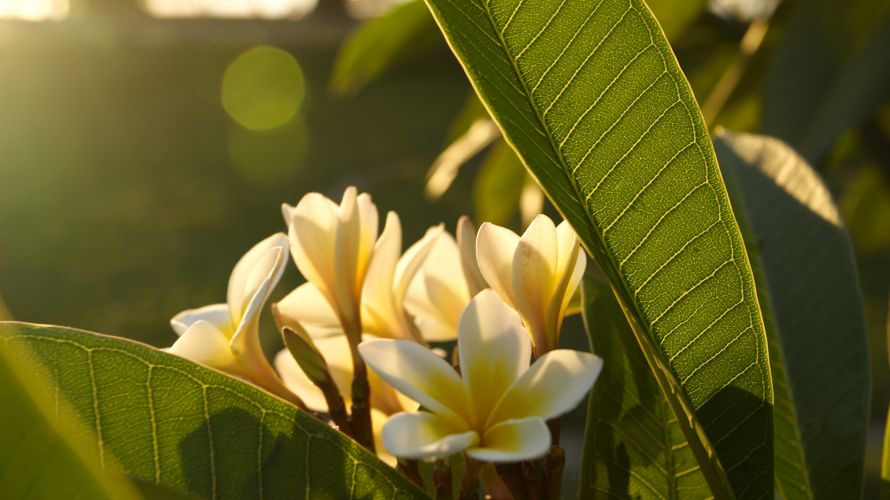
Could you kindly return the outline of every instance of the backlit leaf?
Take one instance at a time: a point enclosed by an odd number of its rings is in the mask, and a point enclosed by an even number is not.
[[[775,393],[775,448],[777,485],[786,499],[861,497],[870,394],[866,327],[856,265],[849,238],[827,187],[801,156],[779,140],[764,136],[723,132],[714,140],[721,166],[729,175],[734,207],[747,229],[746,241],[756,270],[760,276],[758,291],[766,320]]]
[[[287,403],[248,384],[180,358],[131,341],[64,328],[0,322],[0,334],[9,353],[22,346],[33,352],[51,378],[56,393],[67,401],[95,434],[91,440],[100,462],[109,469],[121,469],[129,475],[207,498],[290,498],[294,497],[363,498],[423,498],[423,493],[395,471],[338,432]]]
[[[772,393],[766,339],[750,268],[704,123],[687,83],[655,19],[641,0],[427,0],[437,21],[485,105],[526,166],[579,235],[586,250],[598,261],[615,289],[649,365],[668,399],[715,495],[727,496],[728,482],[739,498],[770,496],[773,491],[772,442]],[[700,433],[709,435],[718,455],[710,456]]]

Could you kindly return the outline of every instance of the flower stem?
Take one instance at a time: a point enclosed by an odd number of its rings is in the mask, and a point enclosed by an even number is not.
[[[754,20],[747,29],[740,43],[739,50],[734,59],[715,85],[701,107],[704,119],[709,128],[713,128],[714,122],[719,112],[731,96],[748,67],[750,61],[761,45],[769,26],[769,20]]]
[[[372,452],[376,452],[371,421],[370,402],[370,386],[368,381],[367,368],[358,350],[358,345],[361,340],[361,326],[353,324],[346,332],[353,363],[353,372],[351,418],[353,437],[358,443]]]
[[[328,411],[332,422],[337,426],[340,431],[350,436],[354,434],[351,423],[348,416],[343,398],[335,384],[331,380],[331,383],[324,386],[318,386],[322,391],[328,407]]]
[[[565,453],[563,449],[557,445],[553,445],[544,459],[544,497],[548,499],[557,499],[561,498],[561,487],[562,479],[565,463]]]
[[[478,499],[479,495],[479,478],[483,464],[467,456],[465,458],[466,462],[463,479],[460,488],[460,494],[459,498],[462,500],[469,500]]]

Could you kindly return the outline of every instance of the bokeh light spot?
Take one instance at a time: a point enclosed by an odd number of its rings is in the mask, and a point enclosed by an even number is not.
[[[305,96],[305,83],[303,73],[296,59],[284,50],[269,46],[257,46],[242,53],[229,64],[223,77],[221,96],[223,106],[230,117],[246,129],[257,131],[274,129],[285,125],[297,115]]]

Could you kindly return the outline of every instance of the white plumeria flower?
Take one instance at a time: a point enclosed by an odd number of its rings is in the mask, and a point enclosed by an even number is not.
[[[314,285],[326,300],[347,333],[360,334],[359,307],[362,289],[378,233],[378,212],[369,195],[365,193],[358,195],[355,187],[348,187],[339,206],[319,193],[307,193],[295,207],[283,204],[282,211],[289,230],[290,249],[296,265],[305,278]]]
[[[406,299],[406,308],[414,316],[415,321],[425,340],[436,342],[453,340],[457,338],[457,330],[460,317],[473,296],[487,287],[477,267],[475,253],[475,229],[467,217],[461,217],[458,222],[457,231],[457,241],[447,233],[443,233],[436,242],[420,271],[410,285]]]
[[[359,345],[360,352],[369,366],[399,391],[418,402],[426,411],[396,414],[387,421],[382,432],[383,445],[394,455],[408,459],[445,457],[465,450],[468,456],[484,462],[512,462],[532,459],[544,455],[551,447],[551,437],[546,421],[566,413],[578,404],[594,383],[602,367],[602,360],[593,354],[567,350],[554,350],[542,356],[529,367],[531,352],[530,337],[517,314],[493,291],[485,290],[473,299],[460,320],[458,345],[461,375],[433,352],[415,343],[398,340],[370,340]]]
[[[361,321],[363,332],[382,337],[421,340],[417,328],[405,308],[406,296],[409,286],[443,231],[441,227],[430,228],[424,237],[401,254],[402,240],[402,231],[399,217],[393,212],[388,212],[384,229],[374,247],[361,295]],[[322,292],[313,281],[299,287],[275,305],[275,315],[282,327],[298,322],[314,339],[341,333],[336,313],[324,302]]]
[[[282,233],[277,233],[258,243],[241,258],[232,271],[228,285],[227,302],[184,311],[171,318],[171,326],[180,337],[168,351],[185,358],[247,379],[284,397],[289,396],[262,352],[259,335],[259,320],[262,309],[273,289],[280,279],[287,262],[288,238]]]
[[[392,466],[397,462],[394,456],[386,452],[381,439],[381,433],[383,425],[389,415],[403,411],[416,410],[417,404],[393,390],[393,388],[372,372],[368,376],[371,389],[371,417],[377,453],[380,458]],[[353,376],[353,365],[348,342],[345,336],[339,335],[334,337],[318,338],[313,340],[316,347],[324,356],[330,375],[341,394],[347,407],[351,405],[351,391]],[[288,350],[284,349],[276,355],[274,363],[286,387],[292,392],[301,398],[309,409],[325,413],[329,411],[325,398],[321,390],[304,373]],[[366,335],[362,338],[369,339],[374,337]]]
[[[476,254],[479,268],[488,284],[519,312],[531,334],[536,354],[541,355],[558,347],[559,334],[567,308],[583,276],[586,264],[586,255],[579,247],[579,239],[565,220],[556,228],[550,218],[539,214],[532,222],[521,237],[510,230],[490,223],[484,223],[480,228],[476,241]]]

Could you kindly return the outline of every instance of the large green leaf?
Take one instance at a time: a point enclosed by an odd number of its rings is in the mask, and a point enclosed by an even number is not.
[[[417,498],[425,495],[394,470],[339,433],[287,403],[245,383],[177,357],[131,341],[63,328],[0,322],[0,334],[10,352],[21,345],[34,352],[52,378],[56,394],[66,399],[95,433],[92,441],[101,463],[111,469],[119,468],[133,476],[210,498],[359,498]]]
[[[704,498],[709,496],[708,486],[677,420],[636,342],[620,307],[608,285],[592,276],[586,276],[583,287],[585,323],[593,351],[606,360],[589,402],[578,498]]]
[[[747,228],[750,255],[760,276],[758,290],[765,312],[775,393],[775,448],[777,485],[785,498],[855,498],[861,496],[870,394],[867,335],[857,272],[851,243],[828,189],[804,159],[779,140],[763,136],[722,132],[714,141],[721,166],[735,183],[733,205]]]
[[[649,364],[665,393],[716,495],[724,496],[726,474],[738,497],[762,497],[773,493],[772,442],[772,392],[766,339],[749,263],[721,178],[708,134],[688,85],[660,29],[645,4],[639,0],[427,0],[433,14],[481,98],[511,144],[611,280]],[[703,429],[712,440],[720,461],[709,455],[698,435]],[[688,416],[694,412],[702,427],[693,426]]]
[[[138,498],[136,492],[121,478],[104,472],[100,467],[96,456],[83,449],[75,438],[82,430],[66,405],[46,391],[44,370],[34,363],[27,351],[20,350],[13,356],[7,356],[5,349],[0,348],[0,446],[3,452],[0,462],[0,498],[19,499],[69,498],[96,499],[119,499]]]

